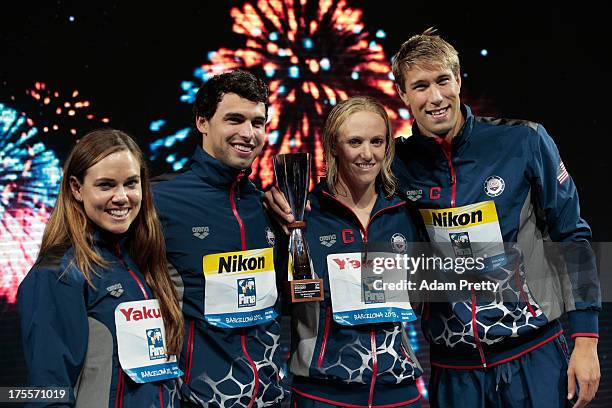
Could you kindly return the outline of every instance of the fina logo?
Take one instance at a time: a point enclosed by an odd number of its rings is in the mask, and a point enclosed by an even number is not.
[[[202,239],[206,238],[209,234],[209,227],[207,226],[196,226],[192,227],[192,232],[194,236],[200,239]]]
[[[487,178],[484,184],[484,188],[487,195],[491,197],[495,197],[501,195],[505,188],[505,182],[501,177],[493,175]]]
[[[274,232],[269,228],[271,227],[266,227],[265,231],[266,233],[266,238],[268,243],[272,248],[275,244],[275,236]]]
[[[458,233],[450,233],[449,237],[456,257],[473,257],[471,245],[468,232],[460,232]]]
[[[328,247],[328,248],[332,246],[336,243],[337,239],[336,234],[329,234],[331,235],[320,236],[319,238],[321,245]]]
[[[362,278],[362,286],[364,297],[364,302],[367,304],[381,303],[385,303],[385,295],[384,290],[379,290],[375,289],[374,284],[376,281],[380,281],[383,279],[379,276],[367,276]]]
[[[391,237],[391,241],[393,249],[396,253],[404,253],[406,250],[407,245],[407,241],[404,235],[400,233],[396,233]]]
[[[256,306],[256,295],[255,278],[248,278],[244,279],[237,279],[238,295],[238,308],[248,307]]]
[[[146,332],[150,360],[155,360],[159,359],[166,358],[166,355],[164,346],[162,333],[160,328],[154,328],[152,329],[147,329]]]

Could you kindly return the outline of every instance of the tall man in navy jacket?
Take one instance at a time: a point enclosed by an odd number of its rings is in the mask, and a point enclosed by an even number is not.
[[[508,273],[502,293],[495,293],[495,302],[483,302],[475,297],[457,302],[429,302],[422,315],[423,332],[431,345],[432,376],[430,383],[431,406],[438,407],[564,407],[567,399],[576,401],[574,408],[585,406],[594,396],[599,385],[600,371],[597,353],[598,331],[598,313],[601,308],[599,282],[592,258],[583,266],[583,276],[546,274],[544,254],[546,242],[571,243],[588,252],[591,232],[587,223],[581,218],[576,188],[561,159],[555,143],[539,123],[475,117],[469,107],[460,102],[461,77],[458,52],[431,29],[404,42],[392,61],[397,91],[414,118],[413,136],[397,140],[393,171],[405,196],[419,208],[431,240],[442,244],[462,246],[470,241],[519,247],[523,265],[516,271],[500,263],[496,271]],[[293,222],[289,207],[275,188],[266,194],[266,205],[288,222]],[[570,336],[576,342],[570,359],[558,317],[564,312],[568,315]],[[461,219],[478,220],[458,227],[452,223],[462,214],[485,214],[484,219],[465,216]]]
[[[280,328],[278,321],[276,280],[273,256],[274,235],[261,203],[261,194],[248,179],[251,164],[261,151],[264,144],[268,102],[268,87],[248,72],[239,70],[213,77],[200,88],[194,105],[195,125],[201,136],[201,145],[197,147],[190,162],[183,171],[166,178],[154,186],[154,198],[164,229],[168,259],[181,300],[186,326],[186,338],[180,360],[183,373],[181,392],[186,406],[219,407],[264,407],[279,404],[284,395],[279,374],[281,359],[279,346]]]
[[[433,406],[460,406],[564,407],[566,398],[575,400],[577,380],[580,390],[576,407],[582,407],[592,399],[598,387],[600,374],[597,352],[598,332],[598,313],[601,307],[595,266],[586,271],[595,294],[584,299],[577,295],[576,283],[572,282],[570,289],[551,296],[550,289],[568,283],[567,276],[542,275],[544,241],[571,242],[590,248],[591,231],[587,223],[581,218],[576,188],[561,159],[555,143],[539,123],[475,117],[469,107],[460,102],[461,77],[458,52],[430,29],[420,35],[415,35],[403,44],[393,60],[393,72],[398,92],[414,118],[413,135],[397,142],[394,170],[404,192],[419,207],[431,239],[451,244],[458,234],[476,241],[515,243],[522,251],[523,269],[507,272],[515,277],[516,302],[479,302],[473,297],[467,301],[448,303],[431,303],[422,316],[423,331],[431,344],[432,377],[430,391]],[[434,214],[468,214],[477,208],[490,215],[484,222],[459,228],[436,225]],[[570,336],[576,342],[567,366],[567,348],[558,319],[563,312],[568,312]]]

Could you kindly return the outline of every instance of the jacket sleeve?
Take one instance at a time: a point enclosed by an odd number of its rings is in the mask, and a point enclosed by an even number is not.
[[[83,286],[54,270],[34,267],[21,284],[18,291],[18,301],[20,313],[23,346],[28,373],[28,386],[59,386],[68,388],[69,402],[60,404],[49,403],[45,405],[38,403],[32,405],[37,407],[48,406],[59,407],[75,406],[75,387],[85,359],[88,341],[88,318]]]
[[[561,254],[562,270],[561,282],[569,282],[571,287],[564,291],[565,308],[568,312],[571,337],[598,337],[598,314],[601,309],[601,298],[599,281],[594,253],[590,245],[591,233],[589,225],[581,218],[579,202],[576,186],[561,159],[556,145],[543,127],[538,124],[533,151],[533,155],[530,165],[531,176],[535,189],[536,202],[542,215],[543,230],[555,244],[554,252]]]

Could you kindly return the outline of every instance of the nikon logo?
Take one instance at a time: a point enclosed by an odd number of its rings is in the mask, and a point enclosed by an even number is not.
[[[265,256],[245,258],[244,259],[243,255],[233,255],[228,257],[221,257],[219,260],[219,264],[218,273],[252,271],[252,270],[263,269],[265,266]]]
[[[483,218],[482,210],[477,210],[470,213],[465,213],[458,215],[455,214],[454,216],[452,212],[432,213],[434,226],[450,227],[465,226],[471,224],[482,222]]]

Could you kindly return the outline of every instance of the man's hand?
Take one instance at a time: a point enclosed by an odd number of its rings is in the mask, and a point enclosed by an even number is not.
[[[568,399],[572,399],[576,392],[576,380],[578,381],[579,389],[579,397],[573,408],[581,408],[587,405],[594,397],[598,389],[600,380],[600,367],[597,352],[598,338],[578,337],[575,340],[574,349],[571,356],[567,373],[568,375]]]
[[[263,204],[266,209],[277,221],[282,227],[286,234],[288,235],[289,231],[286,225],[295,221],[295,220],[290,207],[282,192],[274,185],[269,191],[265,192]],[[305,210],[310,211],[310,202],[307,201]]]

